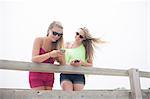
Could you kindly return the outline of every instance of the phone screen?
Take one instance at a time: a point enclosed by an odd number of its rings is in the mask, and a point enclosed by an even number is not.
[[[76,60],[74,61],[75,63],[80,62],[79,60]]]
[[[59,50],[63,53],[65,53],[65,50],[63,49]]]

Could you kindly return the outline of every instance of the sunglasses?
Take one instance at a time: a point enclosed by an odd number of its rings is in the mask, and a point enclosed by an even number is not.
[[[52,33],[54,36],[59,35],[57,36],[62,36],[64,34],[62,33],[55,32],[53,31]]]
[[[79,36],[82,40],[84,37],[77,32],[76,31],[76,35],[80,35]]]

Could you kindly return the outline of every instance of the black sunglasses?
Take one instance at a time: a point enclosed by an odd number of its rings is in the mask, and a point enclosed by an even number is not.
[[[77,32],[76,31],[76,35],[80,35],[79,36],[82,40],[84,37]]]
[[[53,31],[52,33],[54,36],[59,35],[57,36],[62,36],[64,34],[62,33],[55,32]]]

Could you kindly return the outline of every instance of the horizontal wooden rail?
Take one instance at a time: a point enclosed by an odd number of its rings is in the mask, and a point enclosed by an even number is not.
[[[47,72],[52,72],[61,73],[61,72],[65,73],[74,72],[72,73],[86,74],[99,75],[103,75],[118,76],[128,76],[128,72],[127,70],[115,69],[106,69],[102,68],[88,67],[82,67],[66,66],[68,65],[63,66],[52,64],[40,63],[26,62],[16,61],[0,60],[0,69],[14,70],[29,71]]]
[[[82,67],[66,66],[68,65],[62,66],[54,64],[38,63],[28,62],[16,61],[4,60],[0,60],[0,69],[15,70],[28,71],[32,71],[47,72],[51,72],[62,73],[60,72],[67,73],[71,72],[82,74],[87,74],[98,75],[102,75],[119,76],[128,76],[129,74],[128,75],[128,70],[116,69],[109,69],[103,68],[87,67]],[[140,71],[139,70],[140,76],[141,77],[150,78],[150,72]]]
[[[139,70],[140,77],[150,78],[150,72],[140,71]]]
[[[5,60],[0,60],[0,69],[13,70],[29,71],[42,72],[48,72],[65,73],[72,73],[83,74],[100,75],[117,76],[128,76],[130,81],[131,91],[131,97],[130,99],[138,99],[142,99],[143,95],[141,90],[140,81],[140,77],[150,78],[150,72],[140,71],[137,69],[121,70],[123,69],[108,69],[104,68],[86,67],[78,67],[63,65],[65,66],[53,64],[40,63],[26,62],[17,61]],[[67,99],[100,99],[98,98],[106,99],[102,97],[96,98],[98,97],[93,95],[91,98],[89,98],[85,96],[81,95],[80,95],[81,96],[77,98],[73,98],[71,97]],[[129,98],[128,97],[124,98],[119,97],[121,98],[112,98],[115,99],[129,99]],[[60,99],[64,94],[59,97],[52,98],[55,99]],[[25,98],[20,98],[25,95],[23,95],[19,98],[23,99]],[[109,99],[113,99],[111,98],[106,98]],[[149,97],[145,99],[149,99]],[[94,92],[91,93],[94,94]],[[7,94],[6,92],[6,94],[5,97]],[[82,98],[85,97],[86,97],[86,98]],[[1,98],[4,99],[6,98]],[[66,98],[61,98],[64,99]],[[22,94],[24,94],[23,92]],[[29,94],[28,92],[27,94]],[[46,97],[45,99],[47,99]],[[18,95],[18,92],[17,93]]]

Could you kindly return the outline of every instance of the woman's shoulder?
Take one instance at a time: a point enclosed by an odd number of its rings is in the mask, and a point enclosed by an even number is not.
[[[35,41],[39,41],[39,42],[43,41],[44,37],[37,37],[36,36]]]
[[[36,38],[35,38],[34,42],[40,44],[41,45],[43,43],[44,37],[38,37]]]

